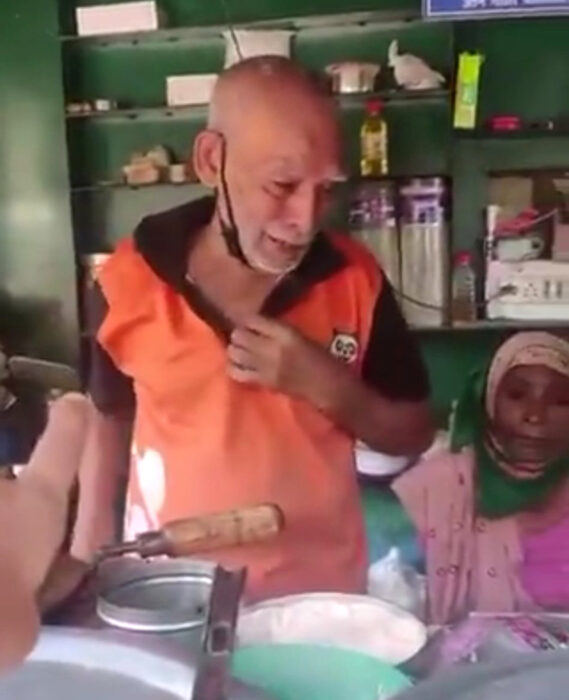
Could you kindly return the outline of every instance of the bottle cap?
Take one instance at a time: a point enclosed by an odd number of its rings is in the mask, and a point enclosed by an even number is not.
[[[454,261],[455,265],[470,265],[473,261],[473,257],[471,252],[466,250],[461,250],[456,253],[454,257]]]
[[[380,114],[383,108],[383,102],[379,99],[371,99],[366,102],[366,110],[367,114],[372,115],[376,115]]]

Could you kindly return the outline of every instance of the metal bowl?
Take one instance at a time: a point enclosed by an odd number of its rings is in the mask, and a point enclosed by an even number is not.
[[[195,661],[192,655],[155,644],[125,641],[119,633],[109,630],[91,631],[60,627],[44,629],[34,650],[23,665],[17,671],[0,677],[0,700],[59,700],[65,697],[89,700],[187,700],[191,697],[195,674]],[[265,694],[237,681],[231,681],[227,700],[269,700]]]
[[[169,639],[182,642],[196,650],[200,647],[202,633],[207,613],[215,566],[213,563],[191,559],[168,559],[147,561],[124,557],[100,565],[99,573],[97,611],[98,617],[109,626],[136,633],[160,635],[167,635]]]

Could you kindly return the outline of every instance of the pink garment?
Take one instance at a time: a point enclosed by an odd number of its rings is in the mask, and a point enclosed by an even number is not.
[[[522,580],[525,588],[534,600],[542,607],[550,609],[566,609],[569,598],[569,517],[540,533],[525,534],[522,540],[523,556],[524,561],[522,575]]]
[[[416,526],[426,549],[427,576],[428,621],[433,624],[448,623],[471,610],[508,612],[536,609],[520,580],[523,556],[516,519],[514,517],[492,520],[476,517],[474,510],[474,456],[471,450],[465,449],[459,454],[443,452],[420,464],[395,480],[394,489]]]

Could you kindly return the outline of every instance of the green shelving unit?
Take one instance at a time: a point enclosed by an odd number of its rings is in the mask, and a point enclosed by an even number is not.
[[[15,339],[15,350],[72,362],[77,358],[78,332],[74,256],[111,248],[118,238],[129,233],[142,216],[204,194],[199,186],[158,185],[131,189],[120,182],[121,167],[133,151],[164,143],[182,160],[187,157],[193,137],[206,120],[205,108],[173,110],[165,107],[165,76],[190,72],[218,72],[223,65],[226,12],[221,0],[159,0],[170,20],[169,26],[156,32],[86,38],[75,37],[74,15],[76,4],[97,4],[103,0],[5,0],[0,8],[5,34],[2,80],[4,103],[0,141],[5,165],[0,196],[4,223],[0,238],[0,318]],[[450,78],[459,52],[473,49],[485,55],[480,94],[479,125],[495,114],[515,114],[528,122],[569,116],[569,17],[448,23],[422,22],[419,0],[224,0],[233,22],[239,25],[294,28],[293,54],[299,61],[320,72],[330,62],[349,59],[377,61],[383,65],[381,91],[391,128],[391,159],[395,176],[443,175],[452,186],[452,242],[455,248],[473,247],[483,231],[483,209],[487,200],[489,175],[496,172],[523,172],[535,169],[569,169],[569,134],[542,134],[530,131],[515,135],[490,136],[482,130],[467,134],[452,131],[452,91],[446,90],[418,95],[394,92],[386,64],[387,45],[397,37],[403,50],[419,54]],[[483,322],[467,328],[417,329],[436,388],[435,403],[443,414],[469,366],[517,324]],[[357,172],[357,130],[362,120],[364,100],[358,96],[340,98],[347,167]],[[65,102],[98,98],[117,100],[121,108],[105,115],[65,116]]]
[[[223,67],[225,51],[223,32],[227,26],[189,18],[189,2],[163,3],[172,26],[152,32],[84,38],[71,35],[73,3],[62,3],[62,48],[64,60],[64,82],[67,103],[103,98],[112,100],[119,108],[90,114],[68,114],[66,118],[76,240],[79,253],[87,253],[106,248],[131,229],[150,208],[171,206],[185,188],[153,188],[152,193],[116,187],[123,166],[133,151],[145,150],[159,143],[168,147],[179,162],[188,158],[193,137],[204,126],[208,110],[203,107],[166,108],[165,104],[166,77],[173,74],[219,72]],[[348,3],[328,0],[318,3],[288,4],[273,2],[255,9],[231,3],[231,14],[241,27],[285,27],[293,29],[292,54],[300,62],[323,75],[326,64],[345,59],[379,62],[383,66],[380,91],[373,94],[385,101],[390,126],[391,163],[394,176],[450,174],[451,94],[449,88],[421,93],[397,90],[386,67],[388,44],[397,37],[406,50],[417,52],[449,77],[454,63],[452,26],[445,24],[430,24],[420,21],[418,8],[400,0],[379,9],[374,1],[352,5],[353,11],[345,13]],[[344,139],[345,159],[349,172],[356,176],[359,164],[359,129],[368,95],[338,96]],[[199,191],[194,187],[187,192],[188,199]],[[288,14],[297,7],[298,16]]]
[[[292,55],[313,71],[323,72],[326,65],[343,59],[382,63],[380,91],[375,95],[384,99],[390,127],[390,161],[393,178],[434,175],[447,177],[452,191],[452,248],[472,248],[483,233],[483,211],[487,198],[488,177],[491,173],[569,166],[569,136],[533,133],[495,136],[482,131],[459,133],[452,129],[452,78],[458,52],[477,49],[486,56],[480,95],[480,125],[495,113],[515,113],[526,119],[541,119],[569,112],[569,91],[557,91],[554,86],[568,82],[564,67],[569,59],[569,21],[562,18],[455,23],[422,22],[418,0],[364,0],[356,3],[345,0],[265,0],[227,1],[233,22],[240,27],[293,28]],[[132,152],[164,143],[181,162],[188,157],[193,137],[206,121],[205,107],[165,108],[165,78],[171,74],[220,72],[224,62],[226,17],[223,3],[192,0],[162,0],[170,22],[168,27],[154,32],[83,38],[74,35],[73,16],[75,1],[62,1],[60,5],[65,94],[70,102],[103,98],[115,101],[120,107],[105,113],[66,116],[76,247],[80,254],[110,249],[117,239],[127,234],[142,216],[204,194],[201,186],[160,185],[132,188],[120,184],[120,169]],[[485,321],[462,327],[417,328],[436,388],[435,403],[443,415],[470,365],[508,332],[517,328],[549,325]],[[396,90],[386,65],[388,44],[397,37],[403,50],[418,54],[450,79],[446,89],[417,93]],[[366,96],[339,96],[347,168],[354,177],[339,191],[337,215],[340,219],[351,188],[358,180],[358,137]],[[542,76],[553,66],[553,75]]]

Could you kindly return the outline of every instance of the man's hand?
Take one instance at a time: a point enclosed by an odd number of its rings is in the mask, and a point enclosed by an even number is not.
[[[289,395],[314,401],[322,385],[331,375],[339,364],[323,348],[303,336],[292,327],[257,315],[233,332],[228,352],[230,377],[239,382],[258,384]]]
[[[235,381],[257,384],[307,401],[327,415],[339,426],[374,449],[387,454],[408,456],[419,454],[431,444],[434,432],[428,402],[392,401],[364,383],[356,373],[321,347],[290,327],[276,321],[257,316],[233,332],[229,349],[229,374]]]

